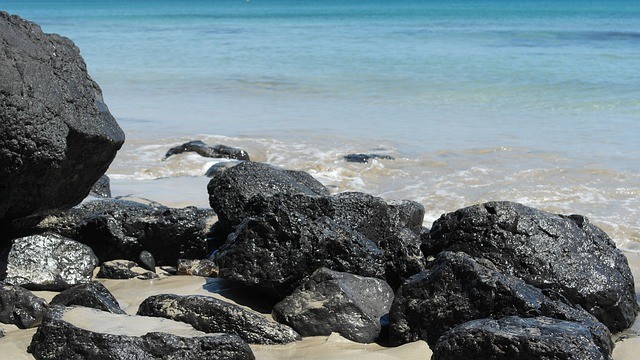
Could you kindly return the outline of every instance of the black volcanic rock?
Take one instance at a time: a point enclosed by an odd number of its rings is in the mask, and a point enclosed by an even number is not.
[[[7,324],[14,324],[20,328],[30,328],[38,325],[43,317],[48,311],[48,306],[45,300],[35,296],[29,291],[19,286],[0,283],[0,322]]]
[[[124,134],[104,104],[100,88],[88,76],[85,64],[76,46],[69,39],[53,34],[44,34],[38,25],[0,11],[0,41],[3,50],[0,54],[0,164],[0,223],[15,219],[68,208],[78,203],[87,196],[92,186],[105,172],[124,141]]]
[[[349,154],[342,157],[346,162],[359,163],[368,163],[369,160],[376,159],[395,160],[392,156],[372,153],[367,154],[363,153],[355,153],[353,154]]]
[[[605,360],[609,358],[602,354],[594,342],[588,329],[577,323],[545,317],[528,318],[506,317],[498,320],[490,319],[480,319],[467,322],[450,330],[441,337],[433,350],[432,360],[486,359],[497,360],[526,360],[543,359],[566,360]]]
[[[230,168],[242,163],[242,161],[222,161],[224,162],[219,162],[212,165],[209,168],[205,173],[205,176],[212,178],[220,174]]]
[[[177,266],[177,275],[187,275],[209,277],[218,277],[219,270],[217,265],[213,262],[207,259],[194,260],[190,259],[178,259]]]
[[[12,245],[1,261],[3,271],[0,275],[7,283],[22,286],[29,289],[40,290],[63,290],[72,286],[90,281],[93,271],[98,264],[98,260],[91,249],[87,246],[71,239],[52,233],[45,233],[40,235],[36,235],[15,239]]]
[[[333,332],[338,333],[350,340],[363,343],[373,342],[379,336],[381,329],[380,317],[387,314],[393,300],[393,290],[384,280],[357,276],[348,273],[338,272],[325,268],[320,268],[312,274],[310,278],[290,295],[276,305],[273,310],[273,316],[277,321],[289,325],[303,336],[329,335]]]
[[[625,257],[616,247],[613,241],[600,229],[590,224],[585,217],[578,215],[565,216],[553,214],[510,202],[491,202],[469,207],[444,215],[435,222],[422,247],[425,256],[434,256],[443,251],[461,251],[476,257],[483,257],[489,260],[503,273],[521,278],[528,283],[539,288],[557,291],[573,303],[579,305],[597,318],[615,332],[625,329],[633,323],[638,309],[633,277]]]
[[[339,224],[327,217],[321,217],[314,220],[301,214],[277,207],[273,213],[267,213],[261,216],[248,218],[240,224],[235,232],[229,236],[228,242],[215,253],[212,260],[218,264],[220,271],[220,277],[247,285],[257,287],[282,299],[288,295],[319,267],[326,267],[336,271],[348,272],[362,276],[384,278],[384,254],[374,243],[358,232]]]
[[[116,299],[103,284],[94,281],[84,284],[80,284],[67,289],[58,294],[51,300],[50,305],[56,305],[71,306],[73,305],[89,307],[116,314],[126,314],[120,307]]]
[[[158,278],[158,275],[150,271],[140,267],[135,262],[127,260],[111,260],[101,264],[97,277],[101,278],[116,279],[130,279],[134,278],[145,279],[149,279]]]
[[[190,326],[164,319],[157,319],[107,313],[87,308],[72,308],[57,307],[44,318],[27,349],[37,360],[96,359],[112,359],[117,360],[140,359],[158,360],[163,359],[210,359],[253,360],[254,356],[248,345],[239,336],[224,334],[206,334],[196,331]],[[87,327],[85,319],[91,319],[97,323],[108,322],[115,331],[93,330],[95,325]],[[75,325],[78,318],[84,319],[85,324]]]
[[[142,251],[141,251],[138,257],[138,262],[141,267],[155,273],[156,271],[156,264],[154,256],[148,251],[144,250]]]
[[[107,175],[102,175],[93,185],[90,190],[90,194],[95,196],[102,197],[111,198],[110,179]]]
[[[464,253],[442,252],[430,266],[430,268],[410,278],[396,294],[390,313],[390,338],[393,343],[398,344],[424,339],[433,347],[440,337],[451,328],[474,319],[491,318],[497,319],[508,316],[533,317],[546,316],[580,323],[590,330],[595,342],[605,357],[609,356],[613,347],[608,329],[593,316],[581,309],[575,308],[561,301],[552,299],[536,288],[515,277],[499,273],[491,263],[483,259],[477,260]],[[562,298],[551,292],[550,297]]]
[[[267,320],[264,316],[255,313],[233,304],[208,296],[193,295],[189,296],[180,296],[172,294],[163,294],[149,297],[142,302],[137,315],[160,317],[166,318],[191,324],[195,329],[209,333],[225,333],[237,335],[250,344],[284,344],[300,340],[301,336],[288,326]]]
[[[172,148],[165,154],[165,159],[173,155],[174,155],[186,152],[195,152],[203,157],[218,158],[227,158],[241,160],[250,161],[250,156],[246,151],[239,149],[223,145],[208,146],[202,141],[197,140],[195,141],[191,141]]]
[[[214,215],[213,211],[188,207],[180,209],[156,205],[148,205],[130,201],[111,199],[105,199],[85,203],[67,211],[46,217],[32,231],[54,231],[89,245],[94,251],[101,262],[118,259],[137,261],[142,250],[150,251],[158,265],[174,265],[179,258],[206,258],[209,253],[207,242],[207,235]]]
[[[379,246],[383,251],[385,255],[385,274],[387,282],[394,290],[398,289],[402,283],[410,277],[426,269],[426,261],[420,249],[421,240],[419,235],[405,228],[399,230],[394,234],[390,235],[380,242]]]

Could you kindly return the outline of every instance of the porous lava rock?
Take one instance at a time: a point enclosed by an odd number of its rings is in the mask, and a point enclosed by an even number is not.
[[[397,230],[394,234],[388,236],[380,242],[379,246],[383,251],[385,255],[385,276],[387,282],[395,291],[410,277],[426,269],[426,261],[420,249],[421,239],[416,233],[406,228]]]
[[[98,197],[102,197],[111,198],[110,179],[106,174],[100,177],[93,185],[90,190],[90,194]]]
[[[509,316],[532,317],[544,316],[581,323],[589,329],[595,342],[605,357],[609,356],[613,347],[611,335],[606,326],[584,310],[573,307],[552,297],[562,298],[552,291],[547,297],[543,291],[526,283],[521,279],[501,273],[489,262],[483,259],[475,259],[465,253],[442,252],[427,270],[413,276],[401,286],[395,297],[390,312],[390,338],[393,343],[398,344],[424,339],[433,347],[442,335],[451,328],[471,320],[486,318],[496,319]]]
[[[38,325],[48,310],[48,306],[45,300],[34,295],[30,291],[19,286],[0,283],[0,322],[7,324],[13,324],[23,329],[33,327]]]
[[[433,351],[432,360],[486,359],[497,360],[532,360],[536,359],[553,360],[606,360],[610,358],[601,353],[592,338],[591,334],[587,328],[578,323],[545,317],[527,318],[509,317],[498,319],[480,319],[467,322],[450,330],[440,338]]]
[[[97,277],[111,279],[130,279],[134,278],[145,279],[159,278],[157,274],[138,266],[138,264],[132,261],[119,259],[121,260],[113,260],[102,263],[99,270]]]
[[[627,260],[607,234],[589,222],[584,216],[574,215],[567,216],[554,214],[511,202],[490,202],[465,208],[452,213],[445,214],[435,222],[422,247],[425,256],[434,256],[443,251],[461,251],[473,256],[489,259],[502,273],[518,277],[537,288],[554,290],[595,316],[613,332],[620,331],[632,325],[638,310],[634,282]]]
[[[65,209],[77,204],[85,198],[93,185],[107,169],[124,141],[124,134],[103,101],[100,88],[89,76],[84,62],[78,49],[71,40],[55,34],[46,34],[35,24],[4,12],[0,13],[0,82],[0,173],[0,222],[7,223],[13,219],[44,214],[53,210]]]
[[[19,285],[29,289],[38,290],[63,290],[72,286],[90,281],[93,271],[98,264],[98,260],[91,249],[85,245],[73,240],[54,233],[44,233],[44,234],[29,236],[16,239],[0,261],[3,270],[0,276],[9,284]]]
[[[350,340],[363,343],[373,342],[379,335],[381,330],[380,318],[388,313],[394,294],[392,289],[384,280],[358,276],[342,272],[338,272],[325,268],[320,268],[312,274],[310,278],[292,293],[273,307],[272,315],[277,321],[289,325],[303,336],[329,335],[335,332]]]
[[[226,158],[239,160],[250,161],[250,155],[244,150],[235,148],[224,145],[219,145],[209,146],[199,140],[194,140],[169,149],[165,155],[165,159],[171,156],[187,152],[194,152],[204,157],[215,158]]]
[[[213,262],[207,259],[191,260],[193,259],[179,259],[177,263],[177,275],[187,275],[207,277],[218,277],[219,271],[218,266]]]
[[[191,324],[195,329],[209,333],[225,333],[237,335],[250,344],[284,344],[296,341],[301,339],[300,335],[288,326],[268,320],[263,316],[245,309],[239,306],[208,296],[195,295],[187,296],[180,296],[172,294],[164,294],[149,297],[142,302],[137,315],[160,317],[166,318]]]

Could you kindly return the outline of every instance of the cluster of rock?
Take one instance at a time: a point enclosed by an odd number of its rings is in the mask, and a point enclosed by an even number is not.
[[[189,207],[181,209],[107,198],[77,205],[107,168],[125,138],[101,100],[99,88],[90,79],[77,49],[67,38],[43,34],[36,25],[0,11],[0,39],[4,45],[0,57],[0,199],[0,229],[7,244],[0,257],[0,321],[24,328],[39,326],[28,350],[38,359],[97,358],[121,359],[199,358],[254,359],[250,344],[284,344],[300,340],[302,336],[327,335],[334,332],[354,341],[397,345],[423,339],[433,348],[433,359],[489,358],[494,359],[609,359],[612,349],[611,332],[618,332],[632,325],[638,311],[633,280],[627,261],[610,238],[584,217],[555,215],[511,202],[492,202],[469,207],[441,216],[430,230],[423,227],[424,207],[411,200],[389,202],[359,191],[334,194],[309,174],[249,161],[249,156],[242,150],[191,142],[169,150],[166,157],[190,150],[205,156],[236,158],[243,161],[216,168],[208,187],[211,211]],[[144,300],[136,315],[125,314],[112,294],[92,277],[99,263],[98,277],[121,279],[157,279],[156,264],[175,273],[219,277],[248,287],[273,301],[272,320],[240,306],[209,296],[155,295]],[[50,303],[33,295],[29,289],[61,291]],[[93,193],[108,198],[108,179],[102,178]],[[114,325],[117,331],[99,327],[104,321]],[[355,159],[384,157],[356,153]]]

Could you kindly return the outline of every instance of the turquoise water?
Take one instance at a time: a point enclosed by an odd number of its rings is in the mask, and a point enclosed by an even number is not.
[[[406,197],[423,202],[432,218],[461,206],[493,199],[517,200],[554,211],[586,213],[620,240],[640,241],[640,1],[510,1],[506,0],[454,1],[221,0],[153,1],[0,1],[0,8],[38,22],[46,32],[60,33],[72,39],[80,48],[93,78],[101,85],[107,104],[128,135],[128,141],[110,171],[116,178],[135,180],[200,174],[209,163],[189,156],[163,163],[159,160],[167,147],[185,140],[201,138],[247,148],[256,159],[309,171],[338,190],[364,190],[387,197]],[[376,150],[396,156],[396,162],[377,162],[363,168],[340,161],[341,154]]]

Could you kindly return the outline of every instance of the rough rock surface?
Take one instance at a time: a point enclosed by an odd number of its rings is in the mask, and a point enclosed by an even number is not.
[[[518,278],[500,273],[486,260],[477,260],[464,253],[442,252],[428,269],[410,278],[396,294],[390,313],[390,337],[393,343],[398,344],[423,339],[433,346],[446,331],[467,321],[484,318],[500,318],[508,316],[532,317],[545,316],[581,323],[591,331],[595,342],[605,356],[609,355],[613,347],[608,329],[587,312],[546,296],[543,291],[528,284]],[[558,296],[553,293],[549,296]]]
[[[227,158],[241,160],[250,161],[250,155],[244,150],[239,149],[223,145],[208,146],[202,141],[197,140],[195,141],[191,141],[172,148],[165,154],[165,159],[173,155],[174,155],[186,152],[195,152],[203,157],[218,158]]]
[[[0,54],[0,164],[0,222],[72,207],[86,197],[91,187],[106,170],[124,141],[124,134],[104,104],[100,89],[88,76],[85,64],[76,46],[69,39],[53,34],[44,34],[38,25],[0,11],[0,43],[3,50]]]
[[[371,153],[367,154],[363,153],[355,153],[353,154],[349,154],[342,157],[346,162],[359,163],[368,163],[369,160],[376,159],[395,160],[392,156],[380,154]]]
[[[180,209],[157,205],[148,205],[130,201],[111,199],[105,199],[85,203],[62,213],[48,216],[37,225],[36,231],[54,231],[91,246],[101,262],[117,259],[137,261],[141,251],[146,250],[152,253],[158,265],[175,265],[178,258],[206,258],[209,254],[207,242],[207,235],[214,215],[213,211],[188,207]]]
[[[169,320],[162,319],[164,325],[155,325],[156,330],[147,331],[143,329],[131,334],[126,325],[112,325],[115,320],[141,327],[150,323],[150,319],[124,315],[105,313],[90,309],[56,309],[46,316],[34,336],[28,350],[38,360],[88,359],[150,359],[213,359],[250,360],[254,359],[252,351],[244,341],[235,335],[221,334],[208,335],[192,330],[181,329],[177,334],[169,333],[168,324]],[[85,318],[106,317],[116,332],[95,331],[74,325],[70,319],[72,311],[80,311]]]
[[[506,317],[498,320],[488,319],[482,319],[470,321],[452,329],[442,336],[435,347],[433,353],[432,360],[484,359],[501,360],[532,360],[536,359],[553,360],[604,360],[608,358],[602,354],[594,343],[588,329],[577,323],[545,317],[530,318]]]
[[[394,296],[393,290],[384,280],[357,276],[348,273],[338,272],[325,268],[320,268],[307,281],[274,307],[272,315],[277,321],[289,325],[303,336],[329,335],[333,332],[339,333],[346,338],[357,342],[366,343],[372,342],[379,336],[381,329],[380,318],[388,313]]]
[[[145,250],[141,251],[138,257],[138,262],[141,267],[155,273],[156,271],[156,262],[154,256],[148,251]]]
[[[241,161],[222,161],[224,162],[219,162],[212,165],[209,168],[205,173],[205,176],[212,178],[220,174],[226,170],[243,162]]]
[[[219,265],[220,277],[247,285],[259,288],[280,298],[288,295],[318,268],[325,267],[338,271],[347,272],[368,277],[384,278],[384,254],[373,242],[356,231],[341,225],[326,217],[313,220],[301,214],[276,208],[274,213],[268,213],[261,216],[246,219],[229,238],[226,244],[213,254],[213,261]]]
[[[95,281],[74,286],[63,291],[57,295],[51,300],[50,305],[57,305],[70,306],[75,305],[93,308],[116,314],[125,314],[125,312],[121,309],[117,300],[104,285]]]
[[[93,185],[90,190],[90,194],[95,196],[102,197],[111,198],[110,179],[107,175],[102,175]]]
[[[406,279],[413,275],[425,270],[426,261],[420,249],[421,240],[419,235],[405,228],[399,230],[394,234],[389,236],[379,243],[379,247],[384,251],[385,257],[385,274],[387,283],[396,291]]]
[[[7,324],[14,324],[20,328],[27,328],[37,326],[40,322],[42,318],[48,311],[48,307],[45,300],[35,296],[28,290],[16,285],[0,284],[0,322]]]
[[[469,207],[444,215],[435,222],[422,247],[425,256],[433,256],[442,251],[462,251],[476,257],[483,257],[491,261],[501,272],[521,278],[537,288],[555,290],[596,317],[614,332],[620,331],[630,326],[634,321],[638,307],[635,294],[634,281],[625,256],[617,249],[613,241],[600,229],[590,224],[585,217],[578,215],[565,216],[553,214],[510,202],[491,202]]]
[[[163,294],[149,297],[142,302],[137,315],[162,317],[191,324],[195,329],[209,333],[225,333],[238,335],[250,344],[285,344],[302,339],[300,335],[288,326],[271,321],[260,315],[244,309],[241,307],[212,297],[195,295],[187,296],[180,296],[172,294]]]
[[[177,263],[177,275],[187,275],[207,277],[218,277],[219,271],[218,266],[213,262],[207,259],[197,260],[183,259],[179,259]]]
[[[257,195],[268,197],[277,194],[303,194],[313,196],[329,194],[328,190],[320,183],[304,172],[281,169],[264,163],[245,162],[228,169],[212,179],[208,184],[209,202],[221,221],[232,226],[239,224],[247,216],[257,214],[248,208],[250,200]]]
[[[111,260],[113,261],[108,261],[101,264],[97,277],[101,278],[116,279],[133,279],[131,278],[147,279],[158,278],[158,275],[150,271],[140,267],[135,262],[127,260]]]
[[[0,275],[7,283],[22,286],[29,289],[38,290],[63,290],[74,285],[90,282],[93,271],[98,264],[98,260],[91,249],[87,246],[71,239],[52,233],[40,234],[16,239],[1,261],[3,270]]]

